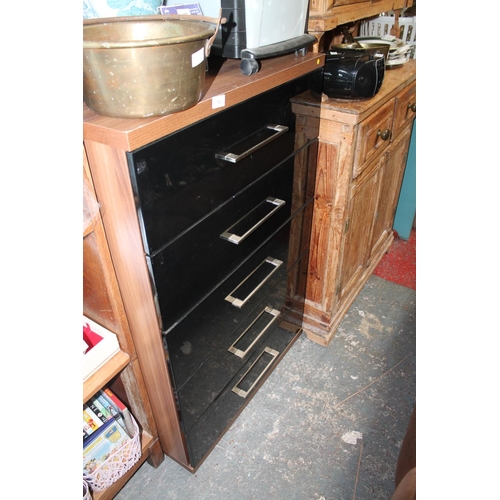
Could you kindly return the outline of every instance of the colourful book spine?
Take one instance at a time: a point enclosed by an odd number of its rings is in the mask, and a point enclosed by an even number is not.
[[[102,422],[87,405],[84,405],[83,412],[83,418],[91,428],[94,432],[95,431],[102,425]]]
[[[106,418],[106,420],[107,420],[113,416],[113,415],[110,410],[100,401],[98,397],[94,397],[90,399],[92,402],[98,409]]]
[[[120,414],[119,413],[118,411],[108,398],[101,392],[103,391],[99,391],[96,396],[96,401],[109,412],[112,416],[116,416]]]
[[[97,406],[91,399],[88,403],[89,408],[93,411],[96,416],[103,422],[106,422],[108,419],[105,415]]]
[[[94,431],[88,423],[83,418],[83,437],[84,439],[94,432]]]
[[[106,395],[116,406],[120,412],[122,412],[127,409],[127,408],[121,400],[108,388],[104,388],[103,391]]]
[[[135,430],[130,412],[121,400],[108,388],[104,388],[103,391],[104,395],[108,398],[120,413],[123,418],[126,430],[129,436],[132,437],[134,436]]]
[[[85,442],[85,439],[89,437],[90,434],[87,431],[85,427],[85,422],[84,420],[83,435],[83,439]]]
[[[121,413],[115,405],[106,395],[101,389],[97,394],[97,399],[101,405],[105,407],[111,414],[120,424],[123,428],[126,426]]]

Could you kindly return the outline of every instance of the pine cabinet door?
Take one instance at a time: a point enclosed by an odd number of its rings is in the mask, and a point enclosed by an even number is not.
[[[380,247],[392,231],[393,223],[405,168],[408,148],[410,137],[410,130],[407,130],[391,147],[385,156],[385,160],[381,168],[379,178],[379,190],[377,207],[374,213],[374,217],[371,248],[371,255],[376,255]]]
[[[375,213],[378,199],[380,176],[380,171],[385,160],[383,156],[365,170],[365,174],[357,179],[351,187],[351,196],[349,204],[348,216],[344,225],[344,237],[341,262],[340,281],[338,285],[339,299],[343,300],[357,284],[366,266],[371,253],[371,241],[373,218],[369,215]]]

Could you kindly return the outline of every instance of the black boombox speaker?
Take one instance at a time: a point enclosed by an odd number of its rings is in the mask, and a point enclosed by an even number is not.
[[[327,51],[325,65],[321,71],[316,71],[310,75],[310,89],[319,93],[323,93],[332,98],[356,99],[369,98],[376,95],[382,84],[385,72],[385,58],[382,52],[370,50],[346,49],[335,49]]]

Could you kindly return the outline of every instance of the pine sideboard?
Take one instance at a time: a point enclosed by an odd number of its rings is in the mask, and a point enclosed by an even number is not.
[[[309,91],[293,99],[293,109],[297,116],[298,133],[308,137],[316,134],[319,126],[319,146],[316,175],[316,196],[312,234],[311,251],[303,328],[309,338],[326,347],[333,337],[342,318],[394,239],[392,227],[405,167],[412,129],[416,113],[416,60],[411,60],[405,64],[387,71],[380,91],[372,99],[351,101],[336,99],[324,99],[320,102],[315,94]]]

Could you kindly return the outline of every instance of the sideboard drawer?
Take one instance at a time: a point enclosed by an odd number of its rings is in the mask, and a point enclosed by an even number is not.
[[[370,116],[360,123],[358,127],[358,138],[355,155],[355,159],[352,178],[357,177],[370,162],[374,158],[378,156],[389,144],[392,136],[392,128],[394,112],[394,100],[391,99]]]
[[[393,130],[394,136],[400,133],[404,127],[415,119],[416,115],[416,82],[398,94],[395,99],[395,110]]]

